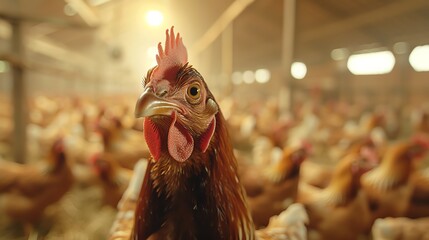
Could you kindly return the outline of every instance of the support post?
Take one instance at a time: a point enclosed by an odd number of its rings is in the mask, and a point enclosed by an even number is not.
[[[24,77],[24,70],[22,65],[12,64],[13,84],[13,116],[14,120],[13,153],[14,160],[19,163],[24,163],[26,158],[27,148],[27,137],[26,133],[27,119],[27,104],[26,83]],[[23,59],[23,48],[22,25],[19,20],[10,20],[12,28],[12,51],[19,59]]]
[[[289,96],[288,99],[283,99],[281,95],[280,100],[280,106],[282,111],[292,110],[292,107],[294,103],[293,90],[294,92],[294,84],[290,69],[293,61],[294,55],[295,29],[296,0],[284,0],[283,13],[283,22],[282,45],[282,79],[285,83],[287,90]]]
[[[221,36],[222,44],[222,75],[224,79],[224,84],[223,89],[224,87],[226,95],[231,95],[232,93],[233,88],[231,78],[233,67],[233,26],[231,22],[228,27],[224,30]]]

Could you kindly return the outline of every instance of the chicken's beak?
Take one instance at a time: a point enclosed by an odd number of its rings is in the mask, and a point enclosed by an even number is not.
[[[135,111],[135,117],[137,118],[144,117],[148,117],[158,115],[171,115],[173,111],[180,111],[180,107],[178,105],[163,99],[155,95],[155,94],[151,88],[147,88],[142,94],[139,98],[136,104]]]

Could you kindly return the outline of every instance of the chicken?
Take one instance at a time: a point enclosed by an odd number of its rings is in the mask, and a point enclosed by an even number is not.
[[[248,196],[255,196],[261,193],[263,186],[263,182],[258,180],[260,177],[264,178],[262,169],[265,169],[273,163],[279,161],[283,152],[282,148],[274,147],[273,142],[269,138],[265,137],[259,137],[255,139],[253,148],[250,156],[245,156],[236,150],[235,154],[238,164],[238,174]]]
[[[244,176],[240,176],[242,182],[248,196],[249,205],[254,223],[257,228],[262,227],[267,225],[270,217],[278,214],[287,208],[296,198],[299,176],[299,172],[300,166],[307,156],[309,151],[309,147],[306,143],[298,147],[288,147],[284,148],[282,155],[278,162],[265,167],[257,166],[248,169]]]
[[[237,164],[227,130],[226,122],[218,105],[200,74],[187,63],[187,53],[179,33],[176,37],[172,28],[166,32],[165,50],[158,44],[157,66],[150,71],[144,82],[144,91],[136,105],[136,117],[144,117],[144,135],[151,154],[135,210],[134,226],[130,236],[134,239],[255,239],[254,225],[246,203],[245,193],[237,176]],[[122,229],[122,239],[127,238],[128,229]]]
[[[359,235],[369,230],[371,221],[371,217],[364,193],[360,190],[359,181],[361,174],[374,166],[373,155],[363,151],[360,153],[351,153],[345,156],[337,165],[333,173],[332,179],[329,184],[324,190],[304,183],[299,184],[297,201],[304,204],[309,215],[310,221],[310,228],[317,230],[320,239],[357,239]],[[359,217],[355,216],[359,213]]]
[[[313,161],[306,161],[304,162],[303,162],[300,169],[300,173],[299,180],[303,183],[311,185],[320,188],[325,188],[329,183],[332,177],[332,175],[334,171],[334,167],[324,164],[317,163]]]
[[[392,218],[388,217],[390,218],[378,219],[376,220],[372,228],[372,235],[374,240],[424,240],[429,239],[429,234],[428,230],[429,224],[429,218],[412,219],[404,218]]]
[[[145,148],[141,143],[136,141],[131,137],[131,141],[128,135],[132,135],[133,130],[125,129],[121,122],[119,118],[115,117],[110,118],[106,117],[99,121],[97,128],[102,137],[105,154],[109,154],[112,160],[118,162],[121,166],[132,170],[134,166],[137,161],[142,158],[147,158],[149,155],[148,149]],[[138,140],[142,141],[143,139],[140,135]]]
[[[388,217],[400,217],[405,216],[413,190],[414,186],[412,179],[416,171],[415,166],[416,162],[414,160],[422,157],[429,148],[429,142],[426,138],[417,137],[410,140],[404,141],[394,144],[387,149],[384,155],[380,165],[361,177],[362,187],[367,195],[373,217],[373,219]]]
[[[298,203],[295,203],[290,205],[287,209],[280,213],[279,215],[271,217],[268,226],[264,229],[260,230],[256,232],[257,239],[262,240],[287,240],[291,239],[296,240],[307,240],[307,230],[306,226],[309,222],[309,218],[307,213],[303,205]]]
[[[326,164],[318,163],[314,161],[306,161],[301,165],[300,176],[300,181],[307,184],[321,188],[325,188],[329,183],[335,168]],[[340,159],[349,154],[358,154],[361,150],[366,148],[367,154],[375,154],[370,158],[375,161],[374,164],[378,163],[378,158],[375,145],[371,138],[366,137],[357,139],[349,143],[345,150]],[[336,160],[332,162],[338,162]]]
[[[384,124],[385,118],[383,114],[379,113],[368,113],[363,115],[362,115],[359,122],[359,125],[355,127],[351,127],[351,126],[346,124],[344,127],[344,134],[346,134],[350,138],[354,138],[369,135],[374,128],[381,126]]]
[[[32,224],[39,220],[43,213],[46,207],[56,202],[71,188],[74,178],[66,160],[63,141],[60,139],[55,142],[51,148],[47,161],[42,164],[35,166],[22,165],[10,162],[8,163],[0,162],[0,192],[3,203],[2,207],[6,214],[13,219],[24,223],[28,223]]]
[[[412,182],[413,180],[414,189],[412,193],[410,203],[407,212],[406,216],[412,218],[429,217],[429,168],[418,171],[413,177]]]
[[[91,164],[96,173],[99,178],[103,191],[103,203],[111,206],[115,208],[120,200],[128,185],[132,176],[132,170],[127,169],[122,167],[114,160],[110,159],[109,155],[97,154],[91,158]]]
[[[132,235],[134,239],[145,239],[151,236],[157,239],[237,239],[241,236],[254,240],[254,227],[245,200],[245,193],[238,180],[236,162],[228,136],[225,121],[213,96],[200,74],[187,63],[187,54],[180,35],[175,36],[172,29],[166,32],[167,38],[164,51],[158,44],[157,66],[149,71],[144,83],[144,91],[136,105],[136,117],[144,117],[144,135],[152,157],[149,163],[137,206],[134,231]]]
[[[420,113],[419,119],[415,125],[415,131],[425,134],[429,135],[429,112],[422,110]]]

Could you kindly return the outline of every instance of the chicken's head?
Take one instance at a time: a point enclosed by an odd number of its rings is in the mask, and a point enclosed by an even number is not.
[[[353,175],[357,177],[359,177],[365,173],[379,165],[380,161],[380,158],[377,153],[375,148],[372,147],[374,146],[365,146],[360,149],[359,153],[357,153],[351,165],[351,170]]]
[[[200,73],[187,63],[187,54],[186,49],[179,34],[175,35],[172,27],[171,30],[166,30],[166,36],[165,49],[159,44],[156,58],[158,65],[148,72],[147,76],[144,82],[144,92],[140,97],[136,105],[135,112],[136,117],[144,117],[144,135],[153,159],[156,161],[163,157],[170,157],[180,163],[187,161],[193,153],[198,152],[204,153],[208,148],[216,127],[216,118],[219,108]]]
[[[48,170],[46,171],[50,172],[55,171],[66,163],[66,151],[65,142],[63,138],[59,136],[52,145],[49,157],[48,158]]]
[[[108,180],[111,179],[113,169],[111,163],[102,157],[102,155],[98,153],[96,153],[90,157],[89,162],[96,175],[100,177],[100,178],[104,180]]]
[[[407,159],[421,159],[429,149],[429,139],[427,136],[421,135],[417,135],[412,138],[409,142],[405,143],[404,147],[403,147],[401,156],[402,156]]]

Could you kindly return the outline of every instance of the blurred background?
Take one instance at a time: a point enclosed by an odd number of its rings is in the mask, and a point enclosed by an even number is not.
[[[311,160],[333,166],[344,151],[357,139],[370,136],[380,146],[408,139],[417,134],[429,134],[429,2],[425,0],[366,0],[346,1],[324,0],[222,0],[215,1],[173,0],[143,1],[139,0],[0,0],[0,158],[3,164],[15,162],[37,166],[46,159],[55,158],[60,141],[75,183],[58,187],[68,192],[37,207],[46,210],[43,214],[29,211],[37,217],[30,223],[18,214],[0,215],[0,235],[10,239],[23,239],[37,228],[35,239],[105,239],[116,212],[115,207],[128,182],[133,166],[138,159],[149,156],[141,131],[141,121],[134,119],[134,105],[142,89],[142,82],[148,69],[156,65],[157,43],[164,40],[166,29],[172,26],[180,33],[188,50],[190,63],[202,74],[218,101],[230,126],[237,155],[247,164],[275,161],[283,148],[306,141],[312,144]],[[4,202],[17,200],[9,195],[2,194]],[[116,199],[106,199],[113,187]],[[428,164],[424,160],[421,169]]]

